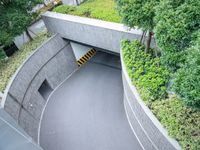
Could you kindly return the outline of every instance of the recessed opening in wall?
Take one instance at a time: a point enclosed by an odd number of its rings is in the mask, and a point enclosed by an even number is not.
[[[53,90],[46,79],[45,79],[38,90],[38,91],[44,99],[47,99],[48,98],[50,94]]]

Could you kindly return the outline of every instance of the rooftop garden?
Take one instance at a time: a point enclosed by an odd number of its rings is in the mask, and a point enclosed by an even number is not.
[[[80,5],[76,7],[66,5],[62,5],[58,6],[52,10],[55,12],[66,14],[76,15],[86,17],[94,18],[107,21],[115,22],[119,23],[121,19],[120,18],[116,9],[116,5],[114,1],[112,0],[88,0],[86,1]]]

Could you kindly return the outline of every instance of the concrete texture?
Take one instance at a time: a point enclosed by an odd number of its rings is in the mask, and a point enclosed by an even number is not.
[[[125,108],[130,124],[131,125],[134,132],[138,138],[141,144],[143,145],[144,149],[151,150],[180,150],[181,148],[177,142],[169,137],[166,130],[165,130],[157,119],[141,99],[136,89],[132,84],[125,67],[122,56],[121,55],[122,69],[122,76],[124,91],[124,102]]]
[[[34,38],[35,37],[42,32],[45,32],[46,30],[45,24],[44,23],[42,19],[39,20],[30,26],[28,28],[29,34],[32,35],[30,36]],[[29,41],[30,41],[29,37],[27,36],[26,32],[24,32],[20,35],[15,37],[14,42],[17,47],[20,48],[23,44],[28,42]]]
[[[85,0],[61,0],[63,4],[69,5],[72,6],[76,6],[83,2]]]
[[[52,12],[46,12],[46,13],[42,15],[42,17],[46,26],[48,30],[49,31],[53,33],[58,33],[63,37],[67,39],[81,43],[95,47],[103,49],[117,53],[120,53],[120,43],[122,39],[127,39],[131,40],[140,39],[141,35],[141,31],[137,30],[129,30],[121,24],[110,22],[103,21],[95,19],[86,18],[82,17],[63,14]]]
[[[62,39],[59,35],[56,35],[51,38],[34,52],[22,65],[18,70],[10,84],[7,88],[5,94],[6,96],[3,102],[4,109],[8,112],[27,133],[37,142],[38,138],[38,134],[39,124],[42,112],[44,107],[46,103],[47,97],[40,92],[39,90],[43,83],[48,83],[49,89],[53,90],[68,76],[75,70],[78,68],[75,57],[70,44],[68,41]]]
[[[72,42],[70,42],[72,48],[76,58],[76,60],[78,60],[82,57],[89,51],[94,47],[88,46],[87,46],[80,44]]]
[[[42,150],[42,148],[40,147],[35,143],[31,139],[16,123],[1,107],[0,110],[0,145],[0,149],[3,150]]]
[[[64,150],[68,149],[71,150],[140,150],[142,149],[131,129],[129,125],[125,114],[123,102],[123,92],[121,74],[120,68],[118,68],[119,64],[119,57],[101,52],[97,52],[94,57],[77,71],[60,86],[51,96],[48,102],[41,122],[40,137],[40,145],[46,150],[57,150],[55,149]]]

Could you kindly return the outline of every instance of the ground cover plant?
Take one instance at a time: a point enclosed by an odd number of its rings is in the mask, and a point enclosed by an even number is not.
[[[60,13],[76,15],[86,17],[94,18],[107,21],[116,22],[120,22],[120,18],[116,9],[116,5],[114,1],[115,0],[86,0],[85,2],[80,5],[76,7],[65,5],[61,5],[53,9],[54,12],[58,12]]]
[[[150,108],[167,130],[170,136],[177,140],[180,144],[183,149],[186,150],[199,150],[200,148],[200,111],[190,108],[184,105],[184,104],[180,99],[173,95],[167,99],[159,101],[156,101],[152,102]]]
[[[145,53],[144,48],[145,50],[145,46],[143,45],[138,41],[128,42],[130,41],[123,41],[122,44],[122,48],[124,52],[123,55],[124,60],[130,77],[134,85],[136,85],[140,90],[144,92],[140,93],[144,101],[152,101],[165,98],[167,94],[166,89],[167,91],[167,86],[168,82],[169,74],[168,70],[163,66],[160,63],[160,62],[159,58],[155,57],[154,57],[152,53]]]
[[[0,90],[2,93],[5,89],[7,84],[15,72],[20,66],[25,59],[32,54],[33,51],[45,41],[48,37],[47,33],[42,33],[32,41],[25,44],[12,56],[5,60],[1,60],[0,63]]]

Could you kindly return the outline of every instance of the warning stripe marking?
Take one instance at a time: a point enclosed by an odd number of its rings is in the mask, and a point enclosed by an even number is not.
[[[89,51],[82,57],[77,61],[78,65],[80,66],[87,62],[96,52],[96,50],[94,48]]]

